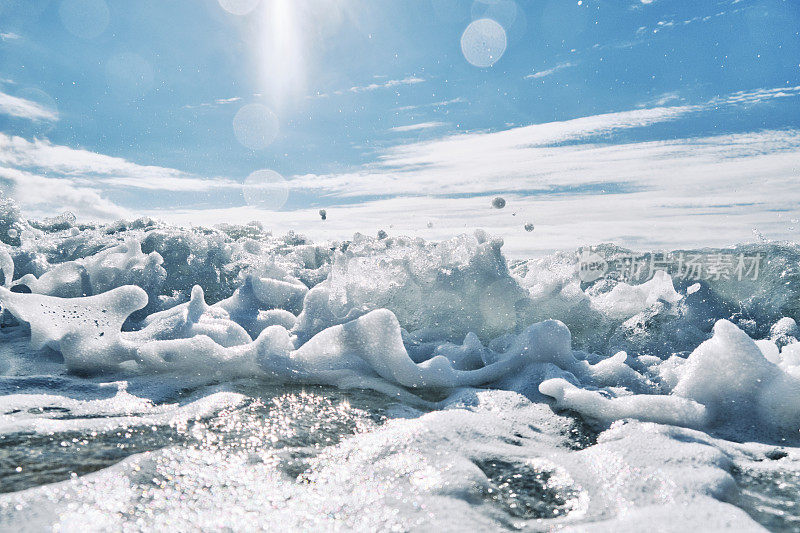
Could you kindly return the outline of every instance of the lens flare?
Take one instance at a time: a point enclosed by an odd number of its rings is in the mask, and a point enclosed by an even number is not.
[[[278,173],[272,170],[267,169],[263,169],[251,173],[246,179],[242,188],[245,202],[250,206],[266,210],[278,210],[288,201],[289,189],[288,184],[284,178]]]
[[[487,18],[482,18],[474,21],[467,26],[461,38],[461,47],[463,55],[470,64],[482,68],[490,67],[500,59],[504,53],[507,45],[507,39],[505,30],[497,21]]]
[[[242,16],[252,12],[257,7],[261,0],[218,0],[221,7],[226,11],[232,14]]]
[[[259,150],[265,148],[273,142],[278,135],[279,127],[278,120],[275,114],[266,106],[259,104],[249,104],[242,107],[235,115],[233,121],[233,127],[234,133],[238,141],[244,146],[252,150]]]

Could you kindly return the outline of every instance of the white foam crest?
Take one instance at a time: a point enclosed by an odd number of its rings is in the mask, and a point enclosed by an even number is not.
[[[717,305],[707,284],[681,295],[664,271],[639,286],[605,280],[585,289],[566,255],[516,264],[510,270],[501,252],[502,242],[481,232],[437,243],[403,237],[372,238],[358,235],[350,242],[328,247],[308,244],[295,234],[277,240],[255,225],[208,232],[165,229],[146,222],[120,223],[115,246],[107,238],[109,230],[95,231],[101,250],[90,254],[92,243],[67,220],[46,231],[54,237],[10,248],[0,268],[9,273],[15,261],[30,272],[38,245],[50,257],[78,257],[43,267],[38,277],[28,273],[12,285],[25,281],[33,295],[0,290],[1,305],[19,320],[30,324],[32,348],[50,347],[61,353],[68,370],[87,373],[118,372],[186,374],[216,381],[254,375],[290,382],[371,388],[412,401],[464,387],[484,386],[520,389],[533,398],[550,397],[557,404],[604,423],[630,417],[694,427],[718,425],[735,418],[773,433],[794,435],[799,425],[798,383],[800,363],[796,324],[791,318],[775,319],[767,337],[756,341],[730,322],[719,322],[710,334]],[[204,280],[188,292],[193,275]],[[211,290],[217,303],[205,303]]]
[[[132,355],[131,347],[122,342],[121,327],[130,314],[144,307],[147,303],[147,296],[143,289],[136,286],[123,286],[95,296],[75,298],[62,298],[44,295],[15,293],[0,287],[0,303],[17,318],[29,324],[31,329],[31,344],[34,349],[49,347],[62,353],[66,364],[70,369],[96,372],[101,369],[112,368],[117,364],[130,359]]]
[[[3,397],[5,414],[0,414],[0,434],[28,433],[45,434],[97,431],[109,431],[121,428],[160,426],[184,427],[189,421],[213,414],[225,408],[235,407],[245,399],[243,395],[230,392],[216,392],[184,404],[172,403],[155,404],[149,399],[136,396],[126,391],[126,382],[106,384],[119,387],[117,393],[108,399],[80,400],[61,395],[39,394],[14,394]],[[55,410],[60,417],[47,415]],[[46,414],[33,414],[42,412]]]
[[[13,283],[27,286],[33,293],[64,297],[75,297],[96,295],[127,284],[134,284],[144,288],[152,298],[156,296],[166,275],[163,265],[163,258],[156,252],[143,254],[140,239],[130,237],[125,242],[99,252],[88,257],[57,264],[37,277],[33,274],[26,274]]]

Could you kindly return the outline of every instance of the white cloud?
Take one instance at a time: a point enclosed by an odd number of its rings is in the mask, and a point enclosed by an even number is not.
[[[227,189],[241,189],[241,183],[225,178],[202,178],[185,175],[180,177],[170,176],[166,171],[164,176],[155,178],[148,176],[116,176],[94,180],[95,183],[99,183],[112,188],[123,189],[138,189],[150,191],[187,192],[196,193],[202,193]]]
[[[37,103],[26,99],[10,95],[0,92],[0,114],[37,121],[53,121],[58,120],[58,115],[55,111],[48,109]]]
[[[395,234],[442,238],[481,227],[503,237],[510,256],[529,256],[545,251],[610,241],[640,249],[723,246],[752,240],[754,228],[770,238],[797,239],[790,232],[788,218],[799,216],[800,192],[797,162],[800,158],[800,130],[764,131],[668,140],[610,143],[607,134],[684,118],[725,106],[750,105],[799,94],[793,87],[744,92],[717,98],[702,104],[635,110],[491,132],[470,133],[389,148],[375,163],[345,174],[295,176],[289,182],[292,190],[318,194],[327,201],[328,220],[321,222],[315,208],[276,213],[244,208],[152,212],[154,216],[181,223],[260,220],[276,231],[296,230],[315,238],[349,239],[354,231],[373,234],[379,229]],[[490,199],[501,194],[509,202],[503,211],[490,208]],[[537,226],[533,233],[526,232],[523,227],[529,220]]]
[[[790,95],[800,96],[800,86],[771,89],[762,89],[715,98],[703,104],[640,109],[520,127],[491,133],[482,132],[453,135],[429,141],[406,144],[388,148],[375,163],[355,171],[342,174],[297,176],[289,183],[296,189],[347,198],[375,195],[413,195],[422,190],[431,195],[466,194],[487,194],[496,190],[514,191],[613,181],[642,181],[640,174],[648,174],[652,152],[627,152],[633,160],[606,160],[606,154],[614,154],[614,146],[593,143],[604,142],[603,137],[612,133],[676,120],[724,106],[751,105]],[[603,166],[582,168],[577,174],[568,170],[577,166],[585,158],[595,158]],[[759,137],[757,143],[763,145],[769,137]],[[637,161],[647,161],[644,166],[630,166]],[[701,147],[694,147],[698,156],[704,153]],[[653,145],[641,143],[636,146],[642,149]],[[558,146],[567,142],[580,144],[573,146]],[[669,151],[671,143],[663,143],[663,149]]]
[[[800,86],[789,86],[769,89],[764,88],[751,91],[741,91],[722,97],[717,97],[709,102],[710,105],[727,104],[733,105],[754,104],[762,103],[773,99],[786,98],[800,96]]]
[[[391,88],[403,85],[413,85],[424,82],[424,79],[415,76],[411,76],[397,80],[390,80],[382,83],[376,84],[375,83],[364,86],[355,86],[350,88],[349,91],[357,93],[360,92],[371,91],[384,88]]]
[[[126,218],[130,218],[132,212],[117,205],[106,198],[95,189],[81,185],[70,179],[47,177],[17,169],[0,167],[0,183],[4,184],[9,194],[23,209],[25,215],[32,218],[70,211],[84,219],[99,219],[104,220]]]
[[[366,176],[372,187],[357,179],[362,194],[382,195],[373,199],[327,206],[328,220],[321,222],[314,208],[285,212],[272,212],[249,208],[153,211],[149,214],[172,222],[204,224],[258,220],[277,232],[294,230],[316,239],[350,239],[355,231],[372,235],[380,228],[390,233],[440,239],[481,227],[504,238],[506,254],[522,258],[557,249],[573,249],[582,245],[612,242],[640,249],[674,249],[682,247],[724,246],[752,240],[754,228],[771,238],[789,238],[788,219],[799,215],[800,189],[797,185],[796,162],[800,156],[800,131],[769,131],[759,133],[613,145],[575,145],[555,147],[516,148],[522,155],[509,162],[509,152],[483,153],[486,167],[478,170],[478,177],[472,176],[475,159],[464,160],[460,152],[440,155],[446,166],[396,173],[374,172]],[[491,197],[500,194],[509,202],[504,210],[491,209]],[[536,231],[530,234],[522,228],[526,222],[534,222]],[[779,217],[780,210],[788,210],[784,225]],[[346,183],[352,176],[338,176]],[[493,143],[490,132],[484,139]],[[485,170],[494,166],[493,175]]]
[[[692,111],[690,106],[679,107],[638,110],[587,117],[566,121],[527,126],[491,133],[472,133],[455,135],[431,141],[407,144],[389,148],[377,162],[359,171],[345,174],[297,176],[290,182],[294,188],[347,197],[362,196],[374,194],[415,194],[422,189],[431,194],[477,194],[509,187],[509,176],[539,175],[536,171],[542,151],[537,149],[572,140],[581,140],[622,129],[634,128],[675,119]],[[511,187],[530,188],[530,184],[515,179]]]
[[[526,79],[537,79],[546,77],[551,75],[559,71],[576,66],[576,63],[568,62],[562,62],[551,68],[546,70],[535,72],[524,77]]]
[[[637,29],[636,34],[640,36],[646,34],[656,34],[663,30],[667,30],[689,25],[698,22],[708,22],[716,18],[722,17],[729,14],[733,15],[744,11],[747,8],[737,8],[727,11],[725,10],[702,16],[696,16],[682,20],[664,20],[658,21],[654,28],[650,28],[643,26]],[[736,4],[735,0],[731,5]],[[634,7],[642,7],[638,5]]]
[[[183,106],[184,109],[191,109],[212,108],[224,105],[235,103],[243,100],[243,98],[236,96],[237,97],[224,98],[220,98],[216,99],[212,102],[206,102],[198,104],[193,105],[189,104]]]
[[[125,159],[59,145],[55,145],[45,140],[35,139],[30,141],[17,136],[10,136],[0,132],[0,164],[13,167],[86,180],[94,183],[117,187],[170,191],[192,191],[201,192],[221,187],[240,186],[234,182],[226,179],[203,179],[175,169],[156,166],[139,165]]]
[[[467,103],[466,99],[459,97],[457,97],[452,99],[425,104],[405,106],[395,108],[396,111],[406,111],[419,109],[424,108],[430,108],[445,107],[454,104],[463,103]]]
[[[390,128],[390,131],[397,132],[407,132],[424,130],[429,129],[439,128],[446,125],[445,123],[436,121],[426,122],[420,123],[394,127]]]
[[[245,222],[258,219],[276,232],[297,231],[316,239],[350,239],[355,231],[373,235],[380,228],[394,235],[407,235],[438,239],[483,228],[504,238],[506,254],[515,257],[526,257],[557,249],[574,249],[581,245],[613,242],[641,249],[674,249],[682,247],[724,246],[751,240],[754,227],[772,238],[787,238],[788,213],[783,226],[773,209],[795,209],[800,198],[791,169],[792,161],[797,159],[798,151],[771,156],[739,155],[740,159],[724,159],[730,154],[725,139],[697,141],[716,145],[716,154],[705,153],[705,160],[686,158],[697,146],[692,144],[660,150],[653,146],[626,146],[594,163],[589,156],[571,169],[568,161],[575,155],[567,149],[559,155],[561,168],[572,173],[571,180],[575,183],[584,174],[618,162],[628,173],[646,172],[649,179],[646,187],[602,194],[596,192],[531,193],[499,191],[474,197],[404,196],[326,207],[329,216],[323,224],[314,209],[275,213],[248,208],[207,211],[174,210],[150,213],[160,218],[179,223]],[[490,199],[500,193],[509,202],[504,210],[491,209]],[[762,147],[759,139],[737,139],[742,150]],[[525,222],[533,222],[537,228],[533,234],[523,231]],[[751,184],[756,179],[763,180],[761,190],[753,192]],[[651,163],[660,159],[663,164],[652,171]],[[708,175],[721,175],[720,179],[705,181]],[[675,181],[675,175],[684,175],[683,179]],[[518,176],[511,174],[507,178],[514,181]]]
[[[380,228],[392,234],[411,234],[437,239],[481,227],[504,237],[510,256],[529,256],[543,251],[611,241],[643,249],[728,245],[750,240],[754,228],[770,238],[795,239],[787,219],[799,217],[800,193],[797,162],[800,158],[800,130],[764,131],[677,139],[621,142],[608,139],[610,134],[715,112],[722,106],[736,108],[800,96],[800,87],[782,87],[727,94],[699,104],[633,110],[489,132],[473,132],[388,148],[375,162],[347,173],[295,176],[288,181],[292,191],[318,195],[326,204],[329,219],[320,222],[316,207],[275,213],[249,207],[153,209],[141,212],[173,222],[205,224],[260,220],[277,232],[293,229],[316,239],[351,237],[354,231],[373,234]],[[0,134],[0,166],[18,167],[0,175],[26,191],[25,202],[43,209],[49,205],[77,205],[86,212],[110,215],[118,208],[104,199],[113,186],[146,190],[199,191],[239,186],[231,180],[205,180],[173,169],[137,165],[127,160]],[[504,210],[491,209],[490,198],[502,194],[509,202]],[[533,234],[524,231],[526,221],[537,225]],[[39,189],[51,196],[38,198]]]
[[[136,192],[144,194],[159,192],[206,193],[214,191],[239,190],[242,186],[233,180],[221,178],[205,179],[170,168],[140,165],[124,159],[54,144],[40,139],[29,140],[0,133],[0,181],[11,187],[13,196],[28,216],[46,215],[71,210],[79,217],[95,219],[112,219],[131,216],[132,211],[113,202],[109,197],[121,191]]]
[[[21,36],[15,33],[11,32],[0,32],[0,40],[5,41],[16,40],[21,38]]]
[[[370,92],[380,89],[392,88],[405,85],[414,85],[425,82],[425,79],[415,76],[408,76],[407,78],[391,80],[379,83],[373,83],[366,85],[350,87],[347,91],[354,93]],[[325,98],[334,95],[342,95],[346,91],[338,90],[331,93],[321,93],[319,92],[312,97],[316,98]]]
[[[664,93],[653,99],[643,103],[636,107],[642,107],[663,106],[672,103],[677,102],[682,100],[680,95],[677,91],[673,91]]]

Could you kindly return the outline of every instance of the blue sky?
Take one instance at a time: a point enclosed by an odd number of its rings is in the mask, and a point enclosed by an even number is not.
[[[293,227],[319,237],[342,237],[383,227],[438,238],[481,224],[503,235],[512,248],[521,252],[604,239],[651,246],[679,244],[680,225],[664,222],[678,216],[684,225],[714,218],[697,237],[697,244],[728,244],[751,237],[753,229],[772,238],[792,238],[800,139],[800,4],[792,0],[647,1],[633,0],[260,0],[0,0],[0,176],[30,217],[71,210],[83,218],[116,218],[145,214],[183,223],[259,219],[281,231]],[[505,32],[506,49],[490,68],[478,68],[466,60],[460,41],[470,22],[494,19]],[[245,205],[241,185],[252,171],[273,169],[286,177],[290,195],[280,214]],[[273,112],[278,134],[270,144],[254,150],[244,146],[234,132],[234,117],[244,108]],[[504,212],[484,208],[496,193],[513,199]],[[521,229],[524,219],[537,223],[537,244]],[[332,216],[321,226],[316,210],[328,207]],[[576,214],[589,217],[575,227]],[[612,215],[628,209],[628,219]]]

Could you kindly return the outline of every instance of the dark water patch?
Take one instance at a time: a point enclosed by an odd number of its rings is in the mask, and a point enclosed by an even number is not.
[[[68,479],[74,475],[84,475],[112,465],[133,454],[154,450],[187,441],[187,436],[170,427],[137,427],[104,432],[66,432],[49,435],[13,434],[0,436],[0,493],[16,491]]]
[[[556,482],[557,473],[542,466],[520,462],[514,463],[497,459],[475,461],[475,463],[489,479],[489,487],[486,492],[485,497],[488,501],[513,517],[527,519],[546,519],[564,516],[572,510],[580,491],[569,487],[564,487],[561,482]]]
[[[151,425],[143,419],[141,425],[132,424],[111,430],[66,431],[48,434],[23,432],[0,435],[0,493],[16,491],[84,475],[110,466],[132,455],[173,446],[190,446],[233,454],[251,454],[254,458],[267,452],[279,460],[277,467],[298,480],[308,467],[308,461],[324,449],[353,434],[371,430],[386,421],[385,409],[391,402],[381,395],[359,391],[348,392],[323,387],[269,386],[255,380],[233,385],[237,392],[246,393],[249,397],[237,406],[223,409],[209,416],[189,419],[182,423]],[[82,420],[105,419],[112,423],[115,418],[98,413],[74,415],[67,408],[46,406],[20,410],[16,412],[48,420]],[[183,392],[195,400],[202,395],[196,390]]]
[[[790,471],[757,470],[738,467],[733,469],[731,473],[739,486],[740,490],[737,500],[732,502],[746,512],[755,520],[770,531],[793,532],[800,533],[800,472]],[[781,460],[768,458],[777,461]]]
[[[380,411],[353,403],[351,398],[343,394],[333,394],[328,390],[321,391],[301,389],[272,396],[252,398],[242,406],[224,410],[206,422],[204,426],[208,433],[206,437],[212,445],[232,452],[290,448],[319,449],[337,444],[345,437],[372,429],[387,419]]]
[[[602,430],[607,428],[604,426],[596,426],[588,421],[584,420],[578,412],[567,409],[555,409],[554,412],[559,416],[566,418],[571,422],[560,432],[564,439],[564,445],[571,450],[577,451],[585,449],[596,444],[598,436]]]

